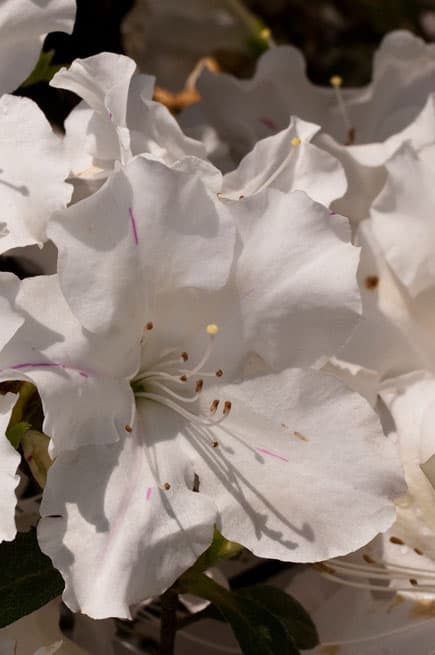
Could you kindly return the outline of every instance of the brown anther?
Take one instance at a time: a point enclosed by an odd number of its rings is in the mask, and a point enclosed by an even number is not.
[[[145,328],[147,330],[152,330],[154,326],[152,321],[150,321],[146,323]]]
[[[242,199],[246,198],[245,197],[243,194],[239,196],[239,200]]]
[[[405,542],[401,539],[397,537],[393,536],[391,538],[390,536],[390,541],[392,544],[401,545],[405,545]]]
[[[295,431],[293,432],[294,436],[303,441],[306,442],[308,441],[308,438],[304,435],[298,431]]]
[[[317,563],[311,564],[311,567],[316,570],[320,572],[332,574],[335,574],[335,569],[323,562],[319,562]]]
[[[163,489],[167,491],[170,490],[171,486],[170,483],[167,482],[163,484]]]
[[[214,400],[213,400],[210,406],[210,410],[211,414],[215,414],[218,408],[220,400],[216,399]]]
[[[133,430],[132,426],[128,424],[126,425],[125,426],[125,430],[129,433],[131,433]]]
[[[217,448],[219,444],[218,441],[215,440],[211,442],[211,447],[213,448]]]
[[[422,550],[418,548],[414,548],[414,552],[419,555],[421,556],[423,555],[423,551]]]
[[[230,413],[232,405],[233,404],[229,401],[225,401],[224,406],[223,415],[226,416]]]
[[[179,379],[181,380],[179,381],[186,382],[188,378],[187,377],[184,373],[183,375],[181,375]]]
[[[345,145],[354,145],[356,136],[356,131],[354,127],[350,127],[347,134],[347,139]]]
[[[369,290],[373,290],[377,288],[379,283],[379,277],[375,275],[371,275],[366,277],[365,282],[365,287]]]
[[[366,563],[371,564],[376,564],[375,560],[374,560],[367,554],[363,554],[363,558]]]
[[[409,579],[410,584],[414,586],[418,586],[418,581],[414,578],[410,578],[412,579]]]
[[[215,373],[216,377],[218,377],[219,378],[223,376],[223,371],[222,369],[218,369]]]
[[[195,387],[195,392],[198,393],[202,390],[203,386],[203,381],[204,380],[200,379],[196,382]]]
[[[187,361],[189,357],[187,352],[183,351],[181,354],[181,359],[185,362]]]

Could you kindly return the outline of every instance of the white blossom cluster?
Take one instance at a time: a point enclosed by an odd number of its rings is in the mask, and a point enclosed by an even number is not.
[[[64,137],[55,134],[33,101],[9,95],[34,67],[44,35],[53,30],[72,31],[75,8],[73,0],[6,0],[0,5],[0,208],[0,254],[17,247],[56,245],[57,271],[20,281],[12,274],[0,273],[0,380],[32,382],[40,393],[51,460],[38,525],[39,544],[65,579],[64,601],[70,608],[95,618],[130,617],[130,605],[165,591],[210,546],[215,529],[259,556],[293,562],[324,562],[322,575],[340,586],[328,585],[316,615],[323,643],[340,643],[342,655],[379,652],[366,635],[389,631],[384,653],[407,653],[420,637],[423,648],[435,635],[428,622],[435,592],[435,268],[435,49],[405,31],[388,35],[375,55],[373,81],[365,88],[345,89],[337,76],[326,89],[309,83],[299,51],[287,46],[272,47],[260,58],[255,76],[249,81],[203,71],[197,83],[202,100],[184,112],[178,122],[164,106],[152,101],[154,78],[137,72],[134,61],[108,52],[77,61],[54,76],[52,86],[75,92],[83,100],[66,120]],[[0,539],[14,539],[18,453],[4,435],[0,442]],[[17,396],[12,392],[0,397],[2,430],[5,434]],[[359,619],[337,622],[346,633],[329,636],[332,615],[356,610]],[[375,593],[398,590],[404,603],[392,609]]]

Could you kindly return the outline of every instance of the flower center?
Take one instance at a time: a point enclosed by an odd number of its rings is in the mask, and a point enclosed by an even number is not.
[[[231,402],[227,400],[223,401],[217,398],[212,401],[206,414],[198,412],[197,402],[204,387],[204,378],[222,378],[223,370],[208,371],[204,368],[209,361],[214,349],[215,339],[219,332],[219,327],[215,324],[208,324],[206,328],[208,342],[204,352],[195,365],[189,368],[190,357],[188,352],[184,351],[180,353],[173,349],[163,355],[150,368],[146,367],[138,372],[131,384],[136,397],[157,402],[171,409],[193,424],[202,428],[215,426],[224,421],[231,411]],[[154,327],[153,322],[148,322],[145,326],[145,335],[150,334]],[[213,440],[212,445],[218,445]]]

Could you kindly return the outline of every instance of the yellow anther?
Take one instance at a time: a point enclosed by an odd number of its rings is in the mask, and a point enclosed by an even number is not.
[[[207,333],[211,336],[215,336],[218,333],[219,329],[218,325],[214,324],[208,324],[206,328]]]
[[[333,88],[337,88],[336,89],[341,87],[343,83],[343,80],[341,76],[335,75],[330,78],[330,83]]]
[[[259,34],[260,38],[266,41],[268,41],[271,37],[271,30],[268,28],[266,27],[262,29]]]
[[[299,146],[301,143],[301,139],[298,137],[293,137],[291,140],[291,145],[294,146]]]

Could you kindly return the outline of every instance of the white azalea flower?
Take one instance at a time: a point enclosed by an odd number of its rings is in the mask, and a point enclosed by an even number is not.
[[[308,652],[313,655],[337,654],[344,655],[407,655],[412,652],[420,655],[432,653],[435,639],[434,617],[434,605],[430,602],[406,600],[395,595],[378,587],[378,592],[374,593],[369,589],[358,587],[351,587],[324,579],[316,571],[306,570],[296,576],[286,590],[302,603],[312,618],[319,632],[320,643],[318,647]],[[369,582],[360,577],[354,580],[363,586]]]
[[[73,28],[77,3],[73,0],[12,0],[3,0],[0,7],[0,53],[0,94],[13,92],[32,71],[38,59],[45,37],[49,32],[58,31],[71,33]]]
[[[361,222],[357,231],[355,241],[362,249],[358,275],[358,280],[363,302],[363,317],[356,327],[349,339],[327,368],[336,374],[353,388],[364,395],[375,406],[381,381],[418,369],[425,368],[435,370],[434,310],[435,304],[435,291],[431,290],[413,297],[400,282],[389,266],[375,237],[373,221],[369,219]],[[396,229],[397,240],[401,242],[402,234]],[[416,251],[412,251],[413,258]]]
[[[70,89],[85,99],[71,114],[66,122],[65,145],[69,152],[73,181],[76,188],[75,201],[94,192],[118,164],[126,164],[134,155],[143,154],[149,158],[159,160],[170,166],[191,166],[190,157],[206,158],[206,149],[202,144],[184,135],[170,112],[162,105],[151,100],[154,78],[144,75],[135,75],[135,63],[125,56],[103,53],[83,60],[76,60],[68,70],[62,69],[51,81],[52,86]],[[290,125],[277,134],[260,141],[235,169],[222,177],[216,172],[212,174],[211,186],[227,197],[238,198],[242,195],[251,195],[267,185],[285,191],[304,190],[315,200],[327,205],[344,195],[347,186],[343,170],[337,159],[310,143],[320,128],[298,119],[292,119]],[[204,166],[204,177],[208,176],[213,167]]]
[[[66,134],[65,143],[69,151],[71,171],[75,177],[92,178],[99,173],[102,178],[113,170],[115,162],[126,163],[132,156],[144,153],[170,164],[187,155],[205,157],[206,153],[201,143],[185,136],[169,111],[162,104],[152,101],[154,77],[136,73],[136,64],[126,56],[109,53],[102,53],[85,59],[76,59],[68,69],[61,69],[49,83],[54,87],[68,89],[81,97],[83,101],[70,115],[65,123]]]
[[[408,32],[398,31],[386,36],[375,56],[372,82],[367,87],[359,88],[341,89],[342,80],[337,75],[331,79],[331,88],[318,87],[310,83],[305,74],[305,63],[300,52],[289,46],[272,47],[259,61],[255,76],[250,80],[239,80],[227,74],[214,74],[207,70],[203,71],[198,82],[198,87],[202,97],[200,114],[197,107],[189,108],[181,120],[182,125],[190,127],[199,120],[211,123],[238,154],[239,158],[247,153],[259,139],[282,130],[292,114],[322,126],[324,132],[315,139],[318,145],[340,159],[345,168],[349,186],[347,195],[333,207],[356,221],[366,217],[371,202],[382,187],[383,175],[382,166],[395,150],[408,139],[428,143],[434,130],[425,131],[429,115],[433,115],[433,102],[427,98],[435,89],[435,67],[433,55],[434,48]],[[413,124],[418,117],[418,126]]]
[[[71,207],[52,224],[49,232],[59,249],[59,276],[24,280],[19,302],[29,319],[0,357],[4,377],[17,376],[33,380],[39,388],[56,459],[49,472],[41,509],[40,544],[66,579],[65,601],[95,618],[110,616],[128,617],[131,603],[161,593],[209,546],[215,525],[227,538],[242,543],[258,555],[296,561],[323,559],[355,549],[389,526],[395,517],[391,499],[403,491],[394,448],[383,436],[378,421],[366,402],[329,376],[287,367],[311,364],[337,348],[354,325],[358,303],[353,279],[358,251],[347,242],[348,226],[302,193],[284,194],[269,188],[241,201],[220,200],[199,174],[187,173],[139,157],[112,175],[104,187],[88,199]],[[68,308],[59,288],[59,281],[66,298],[84,329]]]
[[[316,652],[323,652],[328,648],[338,648],[340,652],[351,655],[383,653],[433,652],[426,649],[433,646],[435,635],[433,620],[435,608],[435,477],[433,431],[435,415],[435,376],[419,371],[386,381],[380,392],[394,419],[400,456],[408,489],[406,493],[396,501],[397,517],[392,527],[366,547],[344,559],[332,559],[319,568],[322,579],[315,572],[304,572],[293,581],[288,590],[306,606],[319,630],[321,643]]]
[[[10,418],[11,412],[16,400],[16,395],[9,393],[0,397],[0,453],[1,457],[0,476],[1,499],[0,524],[0,541],[14,539],[16,533],[15,520],[16,497],[15,492],[19,479],[16,473],[20,460],[20,456],[6,438],[5,434]],[[11,274],[0,273],[0,308],[2,319],[2,327],[0,335],[0,350],[8,343],[23,323],[24,319],[15,309],[15,300],[19,287],[19,280]]]
[[[61,141],[53,132],[48,122],[35,103],[25,98],[3,95],[0,100],[0,253],[15,247],[42,243],[46,240],[45,227],[51,213],[66,206],[71,196],[72,187],[65,183],[68,167]],[[71,0],[5,0],[0,7],[1,62],[0,67],[0,93],[13,91],[31,71],[36,63],[46,34],[53,30],[72,32],[75,13],[75,2]]]
[[[433,177],[435,170],[435,146],[426,147],[419,154],[406,144],[386,164],[388,175],[386,184],[374,203],[371,212],[371,216],[374,234],[381,248],[386,261],[400,280],[414,297],[433,286],[435,279],[435,267],[433,263],[433,254],[435,250],[435,222],[433,218],[433,212],[435,208],[435,196],[433,184]]]

